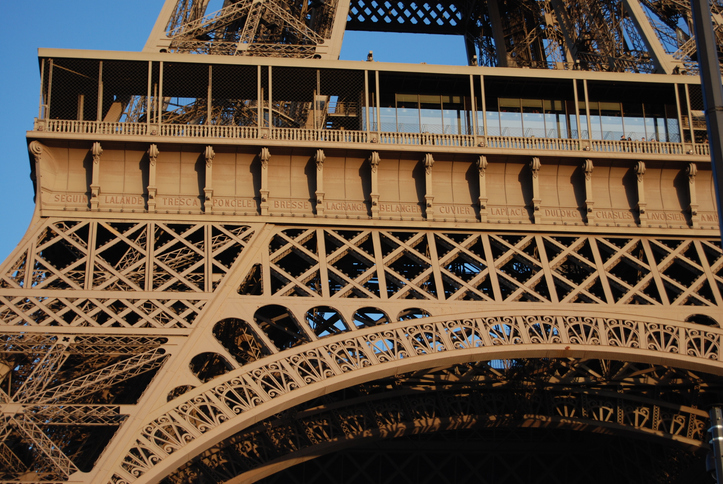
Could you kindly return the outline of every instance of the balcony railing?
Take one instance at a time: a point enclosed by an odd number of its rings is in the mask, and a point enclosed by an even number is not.
[[[41,120],[35,119],[34,131],[69,134],[98,135],[182,137],[189,138],[262,139],[296,142],[375,143],[390,145],[474,148],[479,147],[520,150],[565,151],[585,151],[609,153],[626,153],[672,155],[691,154],[709,156],[710,151],[708,143],[680,143],[651,141],[597,140],[525,137],[481,136],[445,134],[384,132],[322,129],[317,130],[297,128],[265,128],[238,126],[174,124],[119,123],[66,120]]]

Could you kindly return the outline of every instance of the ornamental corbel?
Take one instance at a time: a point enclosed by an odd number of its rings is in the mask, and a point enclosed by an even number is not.
[[[425,170],[425,198],[426,216],[427,220],[434,220],[434,198],[432,188],[432,168],[434,164],[433,155],[430,153],[426,153],[423,159]]]
[[[315,193],[316,199],[316,215],[324,215],[324,197],[325,193],[324,186],[324,178],[323,174],[324,162],[326,157],[324,151],[321,149],[317,149],[315,156],[315,161],[317,169],[316,172],[316,189]]]
[[[149,159],[149,184],[147,188],[148,197],[147,204],[147,210],[150,212],[156,212],[156,197],[157,193],[156,178],[157,157],[159,156],[159,150],[156,144],[151,144],[147,152]]]
[[[380,154],[376,151],[372,151],[369,157],[371,172],[371,190],[370,194],[371,214],[372,219],[379,219],[379,202],[380,196],[378,184],[378,170],[380,162]]]
[[[584,172],[585,180],[585,208],[586,212],[587,222],[590,223],[594,220],[594,213],[593,215],[594,204],[592,188],[592,183],[593,161],[590,159],[586,159],[583,163],[582,167]]]
[[[261,184],[259,192],[260,206],[261,215],[269,215],[269,200],[268,177],[268,164],[270,157],[270,152],[267,147],[263,147],[259,153],[259,157],[261,164]]]
[[[204,213],[212,213],[213,209],[213,197],[212,174],[212,163],[215,156],[215,153],[211,145],[207,145],[204,151],[205,167],[204,206]]]
[[[647,217],[646,209],[647,205],[645,198],[644,180],[644,176],[646,169],[645,163],[639,160],[636,164],[634,169],[637,177],[637,191],[638,199],[637,208],[641,225],[646,225]]]
[[[534,223],[541,223],[542,219],[541,212],[541,196],[539,184],[539,172],[541,168],[541,160],[537,157],[533,157],[529,165],[532,172],[532,183],[533,193],[532,202]]]
[[[479,190],[479,196],[478,200],[480,213],[480,222],[487,222],[487,209],[488,197],[486,187],[486,170],[488,163],[486,156],[480,155],[477,161]]]
[[[99,142],[94,142],[91,149],[92,159],[93,159],[92,166],[92,173],[90,189],[91,194],[90,204],[91,210],[99,210],[99,201],[100,187],[99,183],[100,167],[100,160],[103,150]]]
[[[698,212],[699,205],[697,199],[696,187],[695,183],[697,172],[697,165],[694,163],[689,163],[686,171],[688,176],[689,197],[690,203],[689,209],[691,216],[692,227],[695,228],[699,227],[700,219]]]

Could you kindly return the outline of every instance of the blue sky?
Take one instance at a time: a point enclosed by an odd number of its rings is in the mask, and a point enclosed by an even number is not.
[[[21,240],[31,219],[34,207],[26,138],[26,131],[32,129],[33,118],[37,116],[39,95],[39,72],[37,60],[37,48],[55,48],[128,51],[141,51],[163,4],[163,0],[75,0],[68,2],[53,0],[36,0],[19,2],[7,0],[2,6],[4,20],[0,35],[2,48],[0,55],[4,74],[0,76],[0,140],[2,148],[0,159],[0,191],[4,196],[5,209],[0,212],[0,261],[4,260]],[[462,37],[387,34],[346,32],[341,58],[347,60],[365,60],[369,50],[374,50],[375,61],[462,65],[466,62]]]

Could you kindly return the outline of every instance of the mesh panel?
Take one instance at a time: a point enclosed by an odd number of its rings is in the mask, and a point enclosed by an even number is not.
[[[689,85],[690,106],[692,110],[702,111],[704,108],[702,92],[702,87],[699,85]]]
[[[301,128],[314,129],[314,115],[313,104],[314,94],[317,90],[317,70],[312,69],[276,67],[272,70],[272,81],[273,89],[271,94],[273,126],[279,128]]]
[[[162,122],[170,124],[206,124],[209,118],[208,93],[208,82],[211,71],[211,66],[200,64],[164,63],[163,72],[163,91]]]
[[[48,76],[51,91],[48,99],[50,103],[48,114],[49,119],[78,120],[95,120],[97,116],[97,103],[99,84],[99,61],[95,60],[75,59],[59,59],[52,62]]]
[[[320,89],[317,96],[316,117],[317,128],[332,129],[361,130],[363,126],[362,112],[365,105],[364,94],[364,71],[336,70],[324,70],[318,72]]]
[[[148,86],[148,74],[149,68],[146,62],[110,61],[104,61],[102,74],[103,82],[103,95],[101,121],[112,122],[146,122]]]
[[[212,65],[212,91],[211,124],[241,126],[257,126],[258,122],[257,81],[257,66]]]

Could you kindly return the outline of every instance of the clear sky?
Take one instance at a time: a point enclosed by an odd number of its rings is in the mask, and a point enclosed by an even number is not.
[[[0,31],[0,61],[3,68],[0,74],[0,147],[0,191],[3,195],[5,209],[0,212],[0,261],[4,261],[21,240],[31,219],[34,207],[26,133],[32,129],[33,119],[38,114],[39,94],[39,71],[37,57],[37,48],[57,48],[125,51],[141,51],[163,4],[163,0],[73,0],[65,3],[55,0],[3,0],[2,5],[3,27]],[[460,65],[465,65],[465,55],[462,37],[346,32],[341,58],[347,60],[365,60],[369,50],[373,50],[375,61]]]

